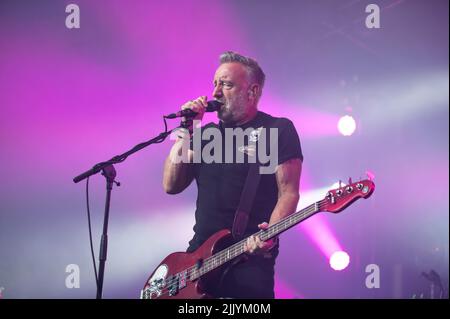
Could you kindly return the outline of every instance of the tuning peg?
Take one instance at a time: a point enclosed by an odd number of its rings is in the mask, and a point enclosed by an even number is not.
[[[349,176],[348,185],[351,185],[352,183],[352,178],[350,177]]]
[[[366,174],[369,180],[372,181],[375,177],[375,176],[372,172],[368,171],[366,171]]]
[[[339,188],[343,187],[342,186],[342,182],[343,181],[339,180]]]

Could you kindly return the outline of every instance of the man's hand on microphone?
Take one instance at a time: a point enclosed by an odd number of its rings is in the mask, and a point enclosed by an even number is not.
[[[181,108],[182,110],[189,109],[190,109],[198,114],[193,118],[193,120],[197,120],[201,121],[205,112],[205,108],[207,107],[207,97],[205,96],[201,96],[194,100],[192,100],[184,104]],[[182,117],[182,121],[186,121],[186,117]]]

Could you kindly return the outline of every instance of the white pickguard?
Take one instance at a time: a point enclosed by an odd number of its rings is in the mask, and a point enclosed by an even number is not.
[[[164,264],[161,264],[156,270],[151,278],[149,279],[148,284],[150,285],[148,289],[147,290],[149,294],[149,299],[153,299],[152,298],[154,294],[158,297],[160,296],[165,285],[165,279],[168,273],[168,266]]]

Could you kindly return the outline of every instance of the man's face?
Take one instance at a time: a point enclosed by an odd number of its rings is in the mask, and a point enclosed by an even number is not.
[[[220,65],[215,74],[213,83],[214,85],[213,97],[224,104],[218,112],[218,117],[225,123],[235,124],[245,119],[251,107],[253,107],[251,102],[249,99],[249,81],[246,68],[242,64],[233,62]]]

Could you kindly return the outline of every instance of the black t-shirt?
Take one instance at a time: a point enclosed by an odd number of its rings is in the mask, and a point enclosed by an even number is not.
[[[246,132],[250,132],[243,141],[236,138],[232,138],[233,143],[231,147],[224,136],[237,127],[226,127],[222,121],[218,124],[210,123],[201,128],[202,138],[194,134],[195,142],[191,142],[191,147],[198,156],[201,148],[203,157],[194,164],[194,175],[198,189],[195,217],[194,238],[190,241],[188,251],[192,251],[196,249],[207,239],[216,232],[223,229],[232,229],[235,213],[240,201],[241,195],[247,176],[250,164],[254,159],[249,159],[248,153],[257,160],[259,164],[268,168],[281,164],[290,159],[295,158],[303,159],[299,137],[292,122],[285,118],[276,118],[259,111],[252,120],[238,127]],[[278,188],[274,171],[269,174],[262,174],[251,210],[247,228],[245,234],[247,236],[258,231],[257,225],[263,222],[268,222],[278,199]],[[215,152],[221,148],[210,146],[220,138],[222,152],[221,156]],[[271,152],[276,142],[278,143],[277,159]],[[243,153],[244,161],[236,163],[238,157],[237,152]],[[216,155],[215,160],[205,159],[205,153]],[[209,140],[204,140],[208,128],[212,128],[213,134],[209,134]],[[265,151],[266,156],[259,156],[263,143],[267,147],[261,151]],[[252,150],[248,148],[251,143],[257,146]],[[263,136],[261,128],[265,128],[265,136]],[[231,157],[225,158],[231,154],[233,161],[229,163]],[[220,135],[214,134],[218,132],[222,133]],[[204,152],[206,147],[208,152]]]

